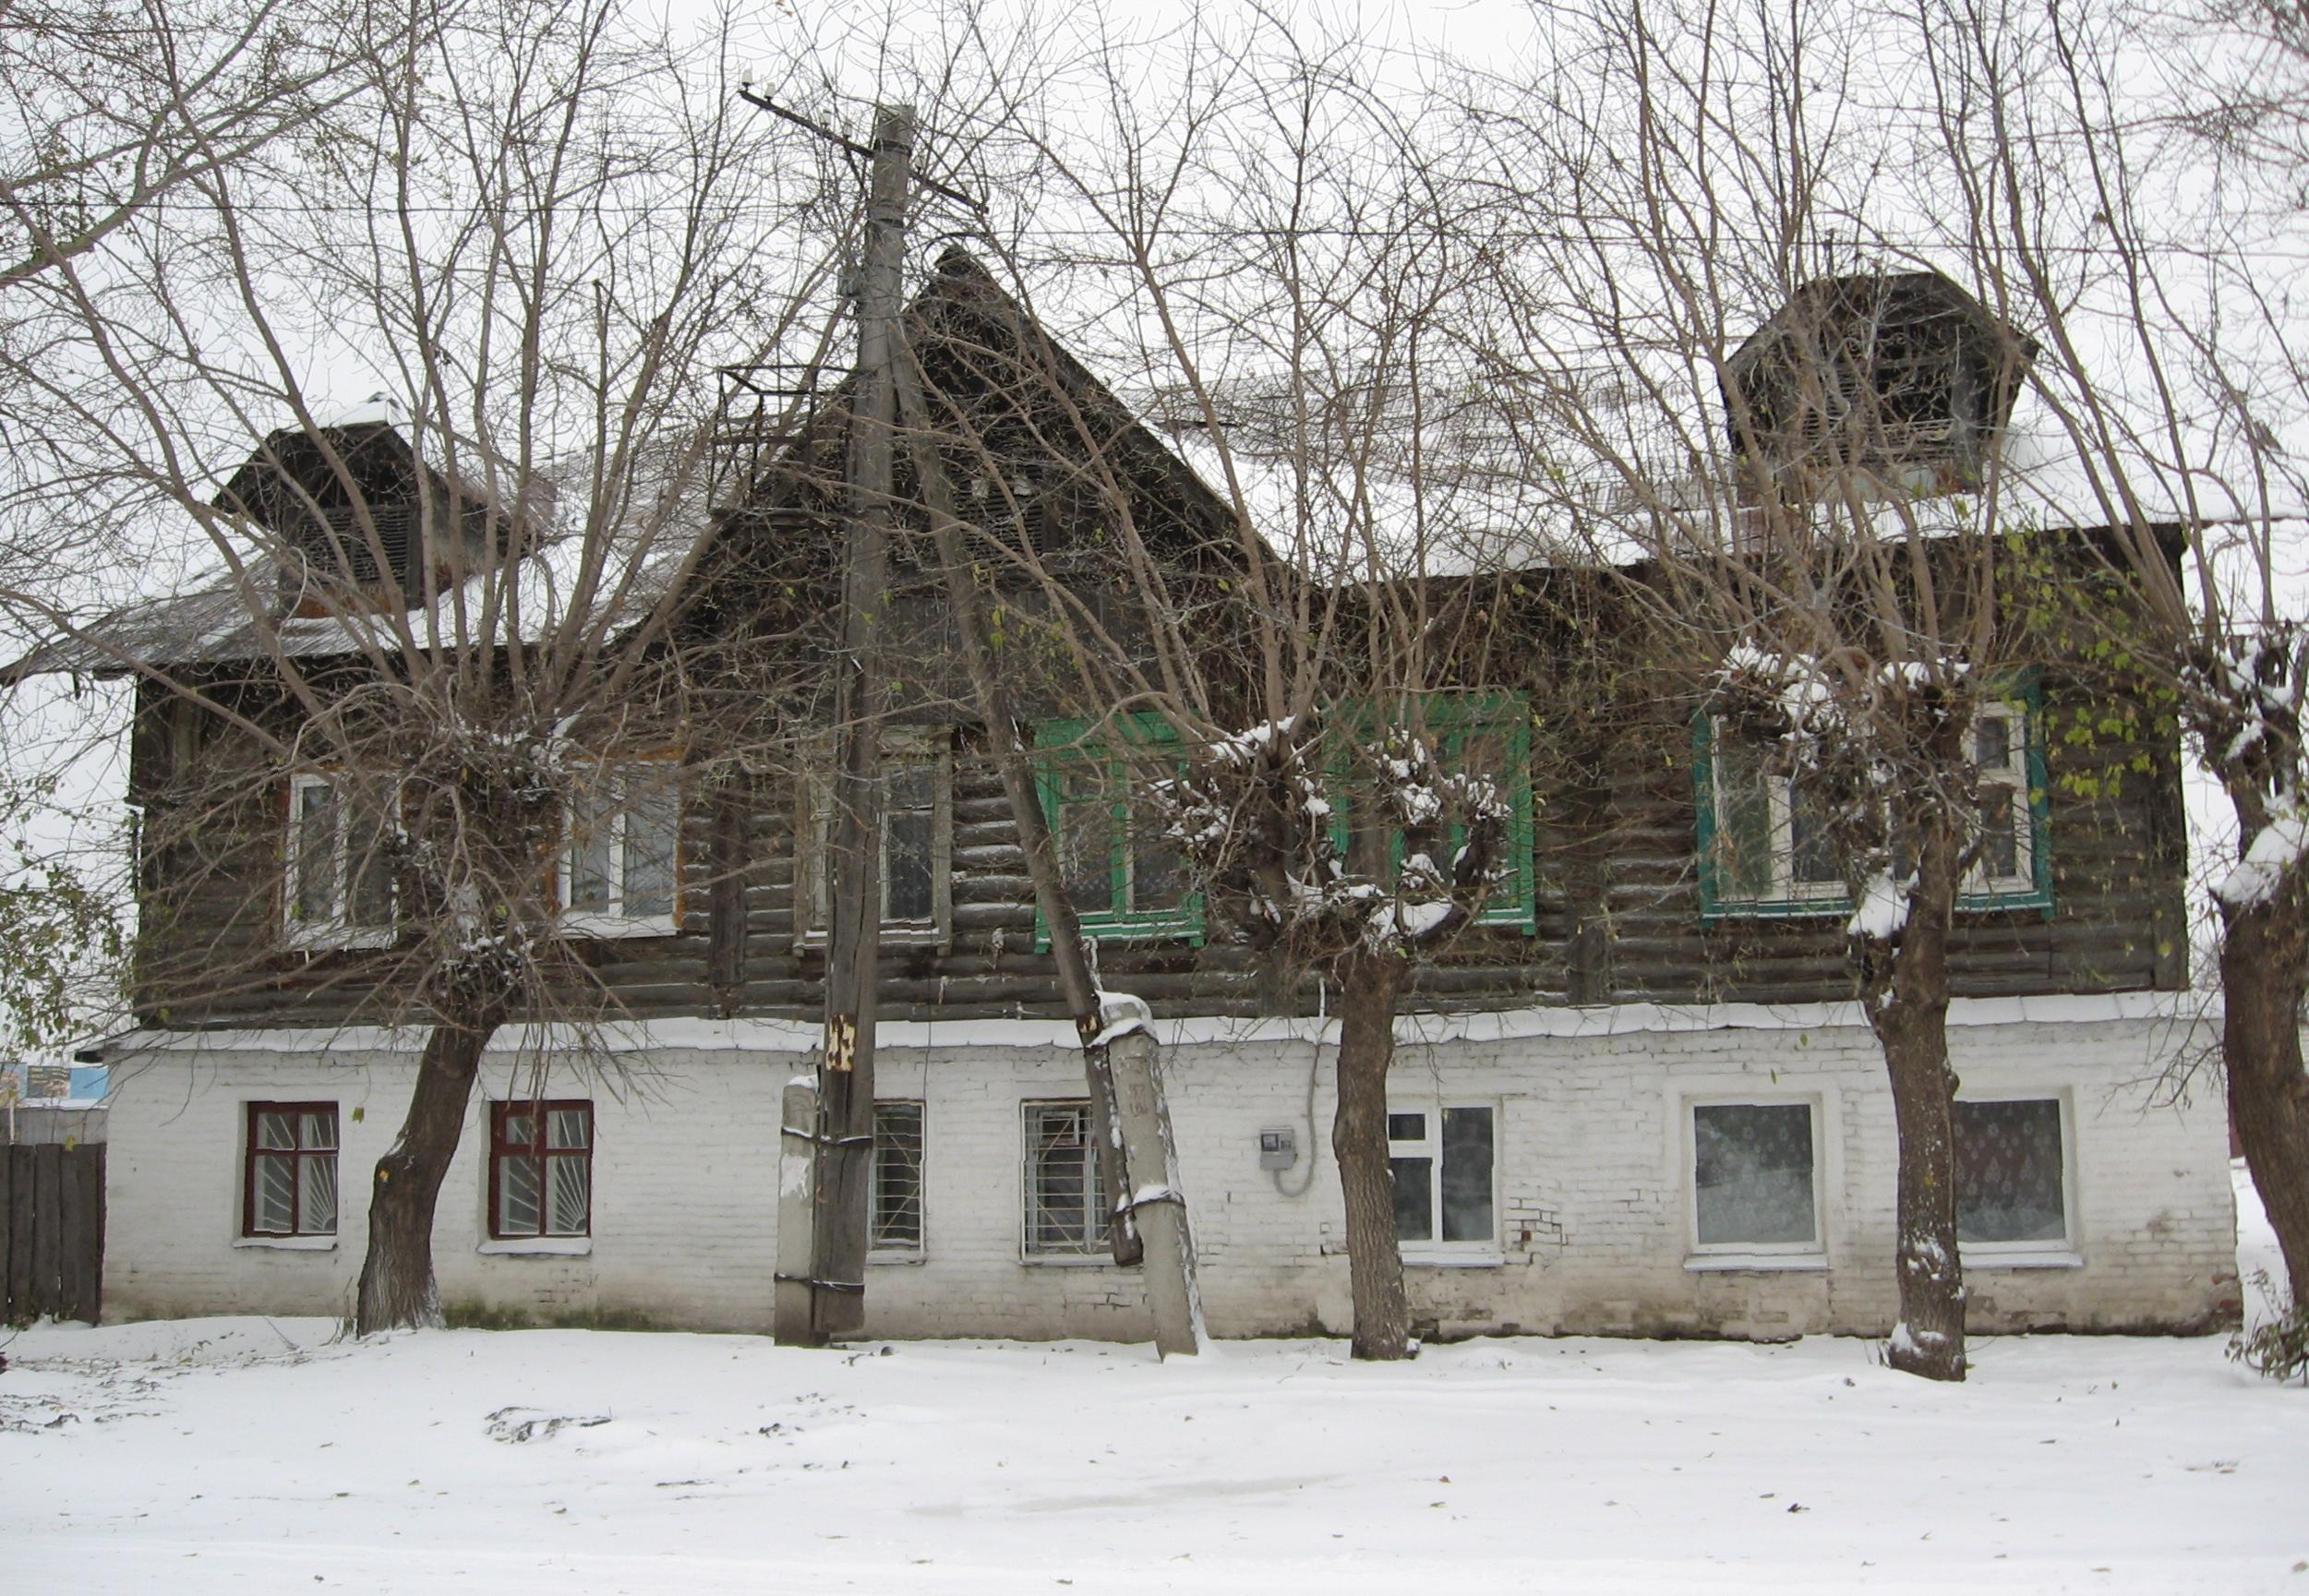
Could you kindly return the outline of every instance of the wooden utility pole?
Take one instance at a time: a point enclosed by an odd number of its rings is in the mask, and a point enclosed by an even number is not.
[[[880,107],[875,117],[864,251],[857,283],[860,343],[852,392],[843,653],[837,667],[838,758],[830,829],[830,913],[810,1291],[812,1340],[819,1342],[857,1334],[863,1329],[873,1124],[875,1020],[881,911],[880,842],[884,807],[879,754],[880,724],[887,706],[887,562],[892,517],[895,402],[892,370],[901,313],[903,249],[914,121],[911,107]]]

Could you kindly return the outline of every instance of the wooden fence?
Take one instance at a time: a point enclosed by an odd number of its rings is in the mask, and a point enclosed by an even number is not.
[[[105,1216],[105,1146],[102,1139],[43,1138],[0,1145],[0,1322],[21,1325],[43,1316],[94,1322],[100,1314]],[[29,1115],[19,1110],[18,1132],[20,1136]]]

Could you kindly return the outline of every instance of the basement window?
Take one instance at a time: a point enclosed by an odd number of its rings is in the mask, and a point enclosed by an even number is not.
[[[2074,1248],[2069,1221],[2071,1177],[2066,1102],[2059,1096],[1991,1099],[1959,1099],[1954,1105],[1957,1232],[1966,1261],[2012,1263],[2028,1256],[2069,1254]]]
[[[1406,1262],[1441,1263],[1484,1261],[1497,1256],[1496,1110],[1489,1104],[1390,1106],[1386,1119],[1397,1236]]]
[[[1810,1098],[1771,1101],[1700,1101],[1688,1107],[1693,1266],[1802,1267],[1823,1253],[1819,1170],[1818,1104]]]
[[[252,1102],[247,1105],[247,1134],[242,1236],[248,1238],[334,1237],[338,1228],[338,1106],[333,1102]]]
[[[593,1135],[593,1107],[589,1100],[492,1102],[489,1178],[490,1236],[494,1241],[590,1237]]]
[[[874,1252],[920,1256],[923,1246],[923,1104],[917,1100],[887,1100],[874,1103],[870,1241]]]
[[[1102,1185],[1091,1106],[1086,1099],[1023,1104],[1023,1252],[1028,1259],[1095,1258],[1108,1256],[1107,1220],[1108,1199]]]

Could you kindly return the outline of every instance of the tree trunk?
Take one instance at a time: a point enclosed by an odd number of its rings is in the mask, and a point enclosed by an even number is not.
[[[421,1055],[415,1085],[400,1135],[375,1167],[369,1208],[367,1249],[359,1282],[355,1319],[356,1337],[395,1328],[438,1327],[443,1320],[430,1249],[439,1192],[461,1138],[463,1120],[483,1050],[499,1022],[494,1016],[463,1023],[443,1020],[433,1027]]]
[[[2224,996],[2223,1049],[2231,1110],[2248,1169],[2279,1241],[2294,1304],[2309,1300],[2309,1074],[2304,1074],[2299,1014],[2309,973],[2309,894],[2290,882],[2271,898],[2242,907],[2220,905],[2224,930],[2219,959]]]
[[[1392,1177],[1388,1155],[1387,1084],[1392,1054],[1392,1023],[1406,962],[1398,952],[1358,947],[1339,960],[1341,1034],[1333,1149],[1341,1169],[1353,1315],[1352,1355],[1359,1360],[1399,1360],[1412,1356],[1408,1309],[1396,1230]]]
[[[1882,979],[1863,982],[1864,1000],[1884,1054],[1894,1103],[1897,1138],[1896,1270],[1900,1312],[1888,1353],[1893,1368],[1930,1379],[1960,1382],[1966,1377],[1965,1301],[1955,1217],[1955,1152],[1953,1106],[1958,1080],[1949,1063],[1947,1046],[1947,946],[1954,908],[1958,843],[1952,829],[1921,840],[1908,914]]]

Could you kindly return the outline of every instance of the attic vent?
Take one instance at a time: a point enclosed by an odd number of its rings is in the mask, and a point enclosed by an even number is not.
[[[378,584],[386,578],[405,592],[410,584],[411,549],[421,538],[413,506],[373,506],[365,512],[349,508],[336,508],[322,512],[319,525],[308,521],[297,529],[296,539],[300,553],[313,570],[364,587]],[[381,573],[377,556],[381,549],[386,563]]]

